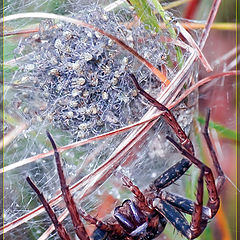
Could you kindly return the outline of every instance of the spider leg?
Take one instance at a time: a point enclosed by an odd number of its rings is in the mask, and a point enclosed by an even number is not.
[[[163,200],[159,198],[155,198],[153,201],[152,206],[160,213],[183,235],[188,239],[192,239],[192,233],[189,224],[185,218],[175,207]]]
[[[26,179],[30,186],[31,186],[38,196],[48,214],[52,221],[58,234],[62,240],[70,240],[70,237],[66,230],[61,223],[62,222],[59,222],[56,216],[56,215],[47,201],[44,196],[39,190],[35,184],[33,182],[30,177],[27,177]]]
[[[209,196],[209,200],[207,204],[207,208],[208,206],[211,210],[211,217],[215,216],[216,212],[218,211],[219,205],[219,197],[217,191],[213,174],[211,169],[184,149],[177,143],[173,139],[168,136],[167,135],[167,139],[186,157],[202,171],[204,172],[205,179]]]
[[[187,159],[183,158],[183,159],[176,163],[168,169],[157,178],[152,185],[149,185],[153,188],[154,186],[158,191],[170,185],[179,179],[189,168],[192,164],[192,162]]]
[[[129,189],[135,196],[138,201],[137,205],[142,210],[151,211],[151,208],[149,208],[149,205],[155,197],[156,194],[159,194],[159,199],[161,193],[161,189],[167,187],[181,177],[188,169],[192,164],[188,159],[184,158],[178,162],[171,167],[162,174],[150,185],[148,190],[150,190],[145,192],[145,193],[149,202],[146,200],[145,196],[136,185],[134,185],[130,179],[126,176],[120,173],[123,181],[125,186],[129,188]],[[175,227],[179,231],[186,237],[189,239],[191,238],[191,232],[189,224],[182,214],[170,203],[162,199],[161,203],[156,210],[167,218]]]
[[[197,198],[194,204],[191,200],[185,199],[183,197],[175,195],[174,196],[169,193],[162,191],[159,193],[158,198],[153,199],[153,207],[166,217],[170,223],[188,239],[193,239],[199,236],[207,226],[209,215],[211,216],[210,208],[203,208],[203,185],[204,167],[201,171],[198,182],[197,193]],[[179,212],[181,211],[192,215],[192,220],[190,226],[185,217]]]
[[[128,177],[119,172],[118,175],[119,173],[121,177],[124,185],[125,186],[133,193],[135,198],[137,199],[139,203],[138,204],[141,209],[145,209],[146,210],[150,208],[148,207],[146,199],[144,195],[139,188],[135,185],[133,183]]]
[[[195,203],[194,204],[191,200],[185,199],[183,197],[171,194],[167,192],[160,190],[157,195],[157,197],[153,201],[153,207],[154,207],[169,220],[168,221],[172,223],[175,228],[179,231],[186,237],[189,239],[193,239],[200,235],[207,225],[208,219],[213,217],[211,211],[211,207],[203,207],[203,177],[206,169],[202,166],[200,175],[198,180],[197,195]],[[192,215],[192,220],[190,226],[186,220],[179,211],[187,213]],[[188,153],[185,149],[184,151]]]
[[[151,190],[156,189],[156,192],[158,192],[162,189],[170,185],[174,182],[178,180],[189,168],[192,164],[188,159],[183,158],[183,159],[178,162],[172,166],[158,177],[149,187]],[[134,195],[138,202],[139,207],[142,209],[148,210],[149,209],[148,204],[144,195],[137,186],[133,184],[131,180],[126,176],[119,172],[118,175],[120,175],[124,184]]]
[[[89,214],[88,214],[84,211],[82,209],[78,209],[79,213],[84,219],[86,221],[90,224],[92,224],[96,226],[98,228],[106,232],[108,232],[116,230],[117,226],[113,225],[110,225],[106,224],[103,222],[94,217],[93,217]]]
[[[89,240],[89,237],[81,220],[80,221],[80,216],[84,218],[88,223],[96,225],[96,227],[100,228],[101,230],[108,231],[112,231],[114,226],[110,225],[108,225],[97,219],[88,214],[80,208],[77,211],[77,208],[69,189],[69,186],[67,185],[65,177],[63,171],[61,159],[55,143],[52,137],[48,131],[47,135],[53,147],[54,151],[55,158],[57,166],[58,173],[62,192],[64,200],[69,211],[77,236],[82,240]]]
[[[224,184],[225,180],[225,176],[222,170],[213,147],[212,144],[211,140],[210,140],[208,128],[209,124],[210,114],[210,109],[208,109],[208,110],[205,123],[204,129],[203,129],[202,133],[204,137],[211,155],[212,161],[213,159],[213,164],[215,168],[218,175],[217,179],[216,180],[216,184],[218,193],[220,193]]]
[[[199,178],[197,191],[197,198],[195,204],[190,200],[184,198],[176,195],[174,195],[162,190],[164,188],[171,184],[181,177],[188,169],[192,164],[188,159],[184,158],[171,167],[158,177],[150,187],[152,189],[156,188],[157,192],[157,197],[159,197],[162,201],[159,209],[159,202],[158,207],[159,212],[165,216],[174,226],[180,232],[189,239],[192,239],[199,235],[205,228],[208,220],[211,216],[210,208],[206,207],[203,208],[203,176],[204,172],[201,168],[201,173]],[[192,221],[190,227],[186,220],[179,211],[181,211],[192,215]]]
[[[140,190],[137,186],[132,183],[132,182],[127,176],[123,175],[122,174],[122,179],[124,186],[126,186],[135,196],[140,202],[145,202],[146,200],[143,193]]]
[[[176,134],[176,135],[179,139],[183,147],[192,154],[194,155],[194,149],[191,141],[183,130],[178,123],[176,119],[169,109],[159,102],[154,98],[142,89],[139,84],[136,78],[133,74],[129,74],[132,79],[136,87],[141,95],[142,95],[150,102],[161,111],[163,112],[162,117],[163,115],[164,120],[168,123]]]
[[[172,193],[164,190],[163,190],[159,192],[160,193],[156,196],[163,200],[167,201],[170,204],[176,208],[180,211],[190,215],[192,215],[194,211],[194,201],[191,200],[177,194]],[[211,217],[209,214],[209,208],[204,206],[203,207],[202,214],[202,218],[207,220]]]
[[[155,180],[151,187],[154,186],[158,191],[157,195],[161,200],[165,201],[178,210],[192,215],[192,221],[190,226],[191,234],[189,233],[186,226],[181,231],[181,227],[178,226],[179,223],[172,219],[168,214],[171,215],[171,213],[160,211],[175,227],[177,229],[183,234],[187,234],[189,239],[192,239],[199,235],[204,229],[206,226],[209,218],[211,218],[211,209],[208,207],[203,207],[203,179],[204,171],[202,170],[198,181],[197,194],[197,198],[195,203],[192,201],[183,197],[176,195],[170,193],[162,190],[165,186],[166,187],[174,182],[185,173],[187,169],[193,164],[187,159],[183,159],[178,162],[167,170]],[[182,222],[183,218],[178,216],[175,211],[171,210],[175,217],[180,218]]]
[[[69,189],[69,186],[67,185],[62,166],[62,164],[59,152],[58,153],[57,147],[52,137],[48,131],[47,135],[51,143],[54,150],[54,154],[57,167],[58,174],[60,182],[62,194],[67,207],[70,214],[75,231],[78,237],[83,240],[89,240],[89,237],[81,220],[75,203]]]
[[[216,214],[218,210],[220,205],[220,201],[219,197],[215,183],[214,177],[211,169],[192,155],[189,152],[184,149],[170,137],[167,137],[168,140],[186,157],[200,169],[201,171],[198,182],[197,194],[197,198],[195,203],[195,207],[194,211],[192,215],[191,229],[193,233],[194,238],[200,234],[204,229],[206,224],[206,222],[202,220],[201,215],[202,217],[203,197],[203,175],[205,178],[205,180],[207,187],[209,199],[207,205],[210,211],[209,214],[209,218],[213,218]]]
[[[205,170],[205,169],[206,168],[202,167],[199,178],[198,179],[198,184],[197,189],[196,200],[194,204],[194,210],[192,214],[192,218],[190,227],[193,237],[191,238],[195,238],[199,236],[203,231],[206,228],[208,220],[202,218],[203,206],[203,178]],[[215,206],[213,211],[217,211],[219,207],[219,198],[218,201],[216,200],[217,207],[216,208]],[[211,218],[214,216],[211,216],[211,208],[209,208],[209,217]]]
[[[168,137],[167,138],[179,151],[193,163],[201,170],[198,182],[196,201],[194,204],[194,210],[192,214],[191,229],[194,238],[200,235],[205,228],[207,224],[207,220],[202,217],[203,207],[203,178],[204,176],[207,187],[209,198],[207,205],[207,208],[209,208],[209,214],[207,214],[208,218],[213,218],[216,214],[219,208],[220,204],[219,193],[221,190],[225,181],[225,177],[223,172],[218,161],[217,157],[212,145],[210,138],[208,134],[208,130],[210,115],[210,111],[208,111],[206,118],[205,128],[204,126],[203,134],[207,143],[213,162],[215,168],[218,175],[216,183],[211,169],[192,155],[178,144],[172,138]]]

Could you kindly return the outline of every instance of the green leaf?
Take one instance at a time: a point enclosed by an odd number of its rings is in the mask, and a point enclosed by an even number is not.
[[[129,0],[130,2],[133,6],[138,16],[142,22],[146,24],[150,29],[156,31],[154,32],[159,32],[161,31],[157,17],[156,17],[147,1],[148,0]],[[177,35],[173,27],[171,26],[170,21],[171,19],[158,1],[159,0],[152,0],[153,4],[163,20],[171,37],[175,39],[177,38]],[[183,62],[183,55],[181,49],[177,46],[175,47],[176,51],[177,60],[180,66],[182,66]]]
[[[153,3],[156,9],[160,15],[167,28],[170,35],[173,39],[176,39],[177,37],[177,35],[174,29],[170,23],[171,19],[158,0],[152,0]],[[180,47],[176,46],[175,48],[176,50],[177,60],[180,65],[181,67],[183,63],[183,55],[181,50]]]
[[[147,1],[145,0],[129,0],[130,2],[133,6],[137,14],[137,15],[143,23],[145,23],[150,29],[156,31],[154,32],[159,32],[160,30],[157,18],[156,17],[152,11],[152,10],[149,5]]]

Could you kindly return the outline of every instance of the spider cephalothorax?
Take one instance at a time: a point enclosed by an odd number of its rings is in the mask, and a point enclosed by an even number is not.
[[[119,224],[121,227],[119,232],[111,232],[103,231],[99,228],[96,229],[91,237],[95,240],[110,239],[135,239],[142,240],[153,239],[159,235],[164,229],[167,223],[166,219],[159,213],[154,210],[150,210],[146,211],[139,208],[133,200],[127,199],[120,206],[116,207],[114,211],[113,218],[106,221],[112,224]]]
[[[211,143],[208,133],[208,127],[210,115],[210,110],[207,115],[206,122],[203,134],[205,138],[213,160],[213,164],[217,174],[216,185],[212,170],[194,156],[194,150],[191,142],[177,122],[175,118],[169,110],[155,99],[145,92],[139,85],[134,75],[131,76],[139,92],[161,111],[163,111],[163,117],[176,134],[180,141],[181,145],[171,138],[167,138],[185,157],[164,172],[151,184],[142,192],[129,178],[123,175],[121,177],[124,185],[135,195],[133,200],[126,200],[119,206],[115,208],[113,216],[105,221],[101,221],[88,214],[81,209],[77,209],[64,176],[60,156],[55,143],[51,135],[47,132],[48,137],[53,147],[62,191],[64,200],[69,211],[77,236],[82,240],[88,240],[89,237],[81,220],[80,216],[89,223],[95,225],[96,229],[91,237],[95,240],[113,240],[117,239],[130,240],[140,240],[155,239],[165,228],[167,221],[171,223],[180,233],[188,239],[194,239],[200,235],[206,227],[209,220],[215,216],[219,208],[220,203],[219,194],[224,184],[225,178],[213,149]],[[200,169],[200,174],[198,180],[197,192],[195,202],[173,193],[166,191],[165,188],[179,179],[189,168],[193,164]],[[70,238],[63,226],[57,219],[55,214],[43,196],[28,176],[27,180],[37,193],[46,210],[51,218],[61,239],[68,240]],[[209,199],[206,206],[203,206],[203,189],[204,179],[208,191]],[[192,216],[192,220],[190,225],[182,213],[188,214]]]

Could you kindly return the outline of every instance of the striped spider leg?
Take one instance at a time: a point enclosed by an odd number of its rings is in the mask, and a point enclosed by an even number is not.
[[[157,108],[161,111],[163,112],[162,115],[164,119],[169,125],[172,128],[176,135],[179,139],[182,146],[188,151],[192,154],[194,155],[194,149],[191,141],[183,130],[178,123],[176,119],[169,109],[159,102],[145,91],[141,88],[134,74],[130,74],[130,76],[132,79],[137,89],[141,95],[142,95]]]
[[[213,165],[217,174],[217,178],[215,179],[211,168],[207,166],[193,155],[184,149],[183,147],[170,137],[166,137],[182,154],[184,156],[189,159],[192,163],[200,169],[200,174],[198,180],[197,192],[196,197],[196,201],[194,204],[194,208],[192,214],[192,219],[190,227],[191,233],[191,240],[199,236],[207,226],[208,221],[214,217],[218,211],[220,204],[220,200],[219,195],[222,190],[225,180],[225,176],[222,170],[213,147],[208,133],[208,129],[210,116],[210,110],[208,110],[205,125],[203,132],[208,148],[211,154],[212,162],[213,160]],[[208,201],[204,210],[203,206],[203,179],[205,179],[207,189],[208,193]]]
[[[81,209],[77,209],[77,208],[70,191],[65,178],[62,166],[62,162],[56,145],[52,137],[48,131],[47,135],[51,143],[54,150],[54,154],[57,167],[58,174],[60,182],[62,194],[67,207],[71,217],[73,225],[74,225],[74,229],[79,239],[84,240],[88,240],[90,239],[80,218],[80,216],[88,222],[95,225],[99,228],[105,231],[112,231],[114,227],[110,225],[105,224],[93,217],[88,214]],[[69,240],[70,238],[69,234],[66,231],[62,225],[58,220],[55,214],[49,204],[46,200],[43,195],[32,181],[30,177],[27,177],[27,180],[30,185],[37,194],[44,207],[52,221],[61,239],[65,240]]]

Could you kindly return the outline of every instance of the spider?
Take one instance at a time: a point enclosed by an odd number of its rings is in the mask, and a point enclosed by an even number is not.
[[[98,220],[81,209],[77,209],[64,176],[61,159],[55,143],[49,132],[46,133],[53,147],[63,197],[70,214],[77,236],[82,240],[88,240],[90,239],[80,218],[80,216],[87,222],[96,226],[96,229],[91,237],[95,240],[115,240],[119,239],[128,240],[141,240],[154,239],[162,233],[168,221],[184,236],[188,239],[194,239],[200,235],[206,227],[209,220],[215,216],[219,208],[220,204],[219,194],[221,191],[225,181],[225,177],[212,146],[210,138],[208,134],[208,128],[210,116],[210,111],[208,111],[204,128],[203,133],[212,158],[217,175],[216,183],[211,169],[195,157],[193,146],[191,142],[177,122],[171,111],[143,90],[139,85],[135,77],[132,73],[130,76],[139,92],[156,107],[163,112],[163,117],[175,132],[180,141],[181,145],[167,135],[167,139],[186,157],[182,159],[163,173],[142,192],[128,177],[121,174],[123,184],[135,195],[133,200],[127,199],[119,206],[114,209],[113,216],[105,221]],[[189,169],[192,164],[200,169],[200,174],[198,179],[196,199],[195,202],[179,195],[163,190],[168,186],[175,182]],[[52,209],[38,188],[33,182],[29,176],[26,180],[37,194],[53,223],[61,239],[66,240],[70,240],[70,236],[66,231],[64,227],[58,220]],[[208,192],[208,203],[203,207],[203,190],[204,178]],[[182,213],[190,214],[192,217],[191,223],[189,224]]]

